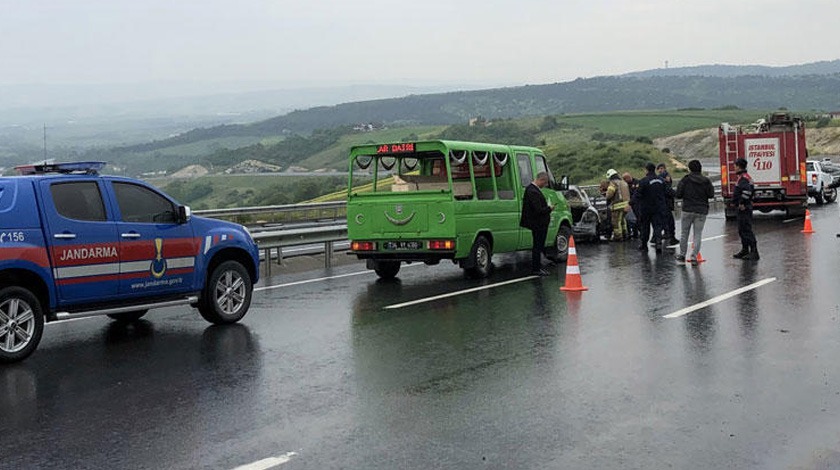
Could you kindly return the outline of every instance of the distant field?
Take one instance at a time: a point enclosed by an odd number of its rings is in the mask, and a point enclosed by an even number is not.
[[[236,207],[247,205],[242,203],[257,196],[267,193],[289,193],[296,189],[300,182],[304,180],[315,180],[323,190],[330,191],[336,190],[338,186],[346,187],[346,176],[326,173],[320,176],[306,175],[269,174],[247,175],[210,175],[189,180],[163,179],[149,181],[167,191],[174,185],[186,185],[190,188],[203,187],[209,187],[206,195],[198,198],[186,198],[175,193],[171,194],[196,209],[202,209]],[[276,202],[260,203],[257,205],[270,205]],[[281,200],[276,203],[287,203]]]
[[[763,117],[771,111],[764,110],[692,110],[680,111],[637,111],[571,115],[557,116],[559,122],[578,125],[612,134],[619,134],[655,138],[673,135],[692,130],[719,126],[721,122],[737,123],[744,124],[753,122]]]
[[[265,140],[269,141],[273,143],[279,142],[283,138],[271,139],[262,139],[258,137],[249,137],[229,137],[204,140],[197,142],[168,147],[158,150],[147,152],[138,152],[137,155],[143,156],[147,155],[160,154],[166,156],[196,157],[206,155],[213,152],[216,149],[224,148],[233,149],[255,144]]]
[[[321,152],[317,153],[295,165],[311,169],[328,168],[347,170],[347,157],[351,146],[363,144],[370,142],[399,142],[404,140],[427,139],[443,130],[447,126],[419,126],[415,127],[401,127],[369,132],[359,133],[343,136],[336,144]]]

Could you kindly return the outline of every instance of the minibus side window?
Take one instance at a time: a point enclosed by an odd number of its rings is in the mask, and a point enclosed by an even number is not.
[[[552,188],[555,186],[555,182],[553,176],[551,172],[548,168],[544,156],[540,155],[535,155],[535,164],[537,171],[537,175],[541,172],[546,172],[549,177],[549,187]]]
[[[473,171],[478,199],[483,200],[490,200],[495,199],[495,195],[493,177],[491,174],[491,169],[493,164],[491,152],[487,151],[473,151]]]
[[[497,152],[493,154],[493,165],[495,170],[497,191],[499,199],[506,200],[510,200],[515,199],[514,184],[513,177],[514,173],[512,170],[513,166],[507,153],[499,153]]]
[[[533,175],[531,167],[529,155],[527,154],[518,153],[516,156],[518,168],[519,168],[520,180],[522,187],[527,187],[533,180]]]

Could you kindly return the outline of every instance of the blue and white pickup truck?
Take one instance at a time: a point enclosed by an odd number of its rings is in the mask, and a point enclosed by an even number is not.
[[[259,253],[253,238],[243,226],[223,221],[190,216],[190,210],[144,182],[129,178],[98,175],[105,162],[78,162],[17,167],[22,176],[0,178],[0,362],[8,363],[22,360],[34,352],[42,336],[45,322],[104,314],[118,321],[135,321],[152,308],[191,304],[210,323],[223,324],[238,322],[249,309],[253,287],[259,277]]]

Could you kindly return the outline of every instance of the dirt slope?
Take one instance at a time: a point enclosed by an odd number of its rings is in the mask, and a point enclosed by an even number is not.
[[[655,139],[654,144],[661,149],[668,147],[673,155],[683,161],[698,159],[702,161],[717,161],[718,155],[718,136],[716,128],[692,131],[672,136]],[[817,156],[840,156],[840,127],[830,127],[817,129],[806,129],[806,138],[810,155]]]

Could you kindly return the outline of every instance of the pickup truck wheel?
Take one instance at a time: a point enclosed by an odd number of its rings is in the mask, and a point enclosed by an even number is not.
[[[237,322],[247,313],[252,299],[252,286],[250,277],[244,267],[238,261],[225,261],[217,266],[211,274],[203,291],[198,305],[198,309],[203,318],[209,322],[216,324],[228,324]]]
[[[466,270],[467,275],[474,278],[485,278],[489,276],[492,270],[492,250],[488,241],[484,236],[478,236],[475,242],[470,253],[471,267]]]
[[[0,289],[0,362],[5,363],[17,362],[24,359],[34,352],[38,345],[42,336],[44,327],[44,317],[39,301],[28,289],[13,286]]]
[[[823,188],[821,187],[819,191],[815,196],[815,202],[819,205],[820,205],[824,204],[825,200],[825,192]]]
[[[396,277],[400,270],[401,264],[399,261],[378,261],[374,270],[379,277],[383,279],[392,279]]]
[[[148,311],[146,308],[142,310],[133,311],[115,314],[107,314],[108,317],[119,322],[128,323],[136,321],[143,317]]]
[[[826,191],[825,189],[824,192],[824,201],[827,203],[832,203],[836,201],[837,197],[837,189],[835,188],[831,188]]]
[[[565,225],[561,225],[555,238],[555,242],[552,248],[552,253],[551,260],[557,262],[564,262],[568,260],[569,242],[572,235],[572,229]],[[600,234],[596,239],[600,240]]]

